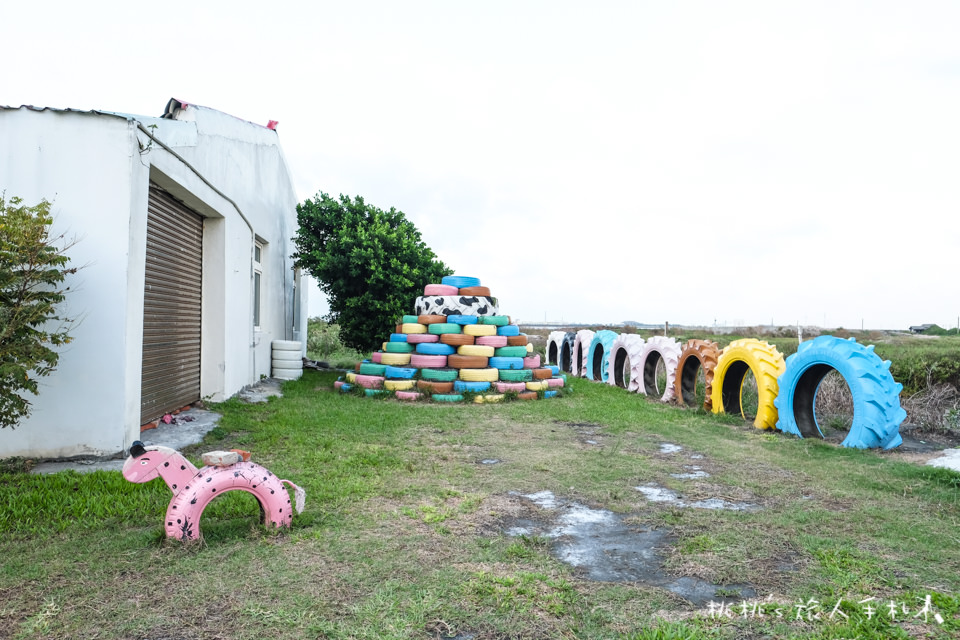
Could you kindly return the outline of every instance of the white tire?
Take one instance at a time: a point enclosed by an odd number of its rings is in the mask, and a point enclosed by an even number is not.
[[[302,352],[303,348],[303,343],[299,341],[275,340],[271,342],[272,351],[291,351]]]
[[[291,368],[275,367],[273,369],[273,377],[278,379],[293,380],[298,379],[302,376],[303,372],[302,368],[295,369]]]
[[[557,365],[560,361],[560,355],[564,336],[567,333],[563,331],[552,331],[549,335],[546,342],[545,351],[547,364],[552,364]]]
[[[286,361],[298,363],[302,363],[302,356],[300,351],[295,351],[273,350],[272,355],[272,359],[275,361]],[[283,366],[291,366],[289,365],[280,365]]]
[[[610,351],[608,384],[625,388],[632,393],[640,390],[640,381],[642,377],[642,369],[640,359],[640,354],[645,340],[640,335],[621,333],[612,343]],[[627,359],[629,359],[630,368],[629,373],[629,382],[624,382],[623,375]]]
[[[677,367],[682,348],[681,344],[675,339],[662,336],[655,336],[648,339],[642,346],[638,357],[639,363],[638,379],[639,385],[638,392],[648,396],[655,397],[659,394],[655,386],[655,379],[657,360],[662,358],[666,372],[665,388],[660,396],[661,401],[667,402],[673,399],[675,395],[675,380]]]
[[[581,377],[586,377],[586,371],[589,348],[595,334],[592,330],[585,329],[577,332],[574,344],[572,356],[572,368],[571,372],[574,376]]]
[[[271,362],[272,369],[293,369],[302,370],[303,368],[302,361],[278,360],[274,358]]]

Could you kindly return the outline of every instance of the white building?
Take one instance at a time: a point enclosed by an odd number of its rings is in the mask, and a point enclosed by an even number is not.
[[[0,189],[32,206],[44,198],[53,202],[54,229],[78,240],[68,251],[72,266],[84,267],[68,280],[67,314],[78,319],[53,375],[40,379],[40,395],[27,397],[33,402],[32,415],[15,429],[0,429],[0,456],[58,457],[117,454],[139,438],[141,425],[200,399],[222,400],[270,373],[272,339],[300,340],[306,325],[306,291],[292,265],[297,199],[276,131],[211,109],[170,100],[161,118],[92,111],[0,107]]]

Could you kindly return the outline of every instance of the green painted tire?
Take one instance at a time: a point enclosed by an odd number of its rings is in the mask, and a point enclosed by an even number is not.
[[[493,315],[489,316],[480,316],[477,323],[498,326],[504,326],[509,324],[510,320],[509,316],[501,315]]]
[[[499,377],[500,381],[509,382],[525,382],[533,380],[533,372],[529,369],[521,369],[517,370],[509,369],[499,369]]]
[[[450,382],[458,379],[459,371],[455,369],[441,368],[421,368],[420,373],[421,379],[442,382]]]
[[[384,376],[387,365],[380,364],[369,362],[360,363],[360,367],[357,373],[364,375]]]
[[[495,348],[495,356],[500,357],[524,357],[528,354],[526,346],[508,346],[504,347]]]
[[[460,394],[433,394],[431,397],[433,401],[440,402],[459,402],[463,401],[463,396]]]

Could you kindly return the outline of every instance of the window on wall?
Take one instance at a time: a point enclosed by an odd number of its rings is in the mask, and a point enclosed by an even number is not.
[[[253,268],[254,272],[253,291],[254,296],[253,321],[254,328],[259,330],[261,323],[261,295],[263,244],[256,241],[254,249],[254,255]]]

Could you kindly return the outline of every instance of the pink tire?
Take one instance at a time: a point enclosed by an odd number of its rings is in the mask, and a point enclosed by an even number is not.
[[[658,390],[652,386],[655,379],[656,360],[663,359],[666,371],[666,378],[665,389],[660,396],[661,400],[665,402],[672,400],[675,396],[675,381],[678,362],[682,351],[682,346],[677,340],[663,336],[655,336],[648,339],[642,346],[638,356],[639,378],[638,376],[639,387],[638,392],[655,398],[658,394]]]
[[[508,342],[507,336],[493,335],[488,336],[478,336],[475,341],[475,345],[480,345],[489,346],[497,348],[507,346]]]
[[[380,352],[373,352],[370,358],[372,362],[377,363],[381,363],[381,359],[382,353]]]
[[[447,356],[441,355],[412,354],[409,366],[416,368],[441,368],[447,366]]]
[[[395,395],[398,400],[413,401],[420,399],[422,397],[422,393],[411,391],[396,391]]]
[[[526,386],[524,382],[497,382],[495,385],[496,389],[499,393],[512,392],[520,393],[526,391]]]
[[[435,295],[442,296],[455,296],[459,294],[459,289],[453,286],[440,284],[427,284],[424,289],[424,296],[431,296]]]
[[[618,386],[632,392],[639,392],[642,376],[642,368],[640,355],[644,342],[643,338],[636,334],[619,334],[611,344],[608,365],[609,375],[607,381],[611,386]],[[628,361],[630,366],[629,373],[629,381],[625,380],[625,367]]]
[[[407,342],[411,344],[428,343],[434,343],[439,341],[440,335],[426,333],[424,334],[407,334]]]
[[[541,359],[539,353],[532,356],[528,356],[523,359],[523,367],[526,369],[533,369],[540,368],[541,364]]]
[[[356,384],[371,389],[382,389],[385,378],[381,376],[364,375],[358,374],[356,377]]]
[[[586,377],[587,361],[590,346],[595,334],[592,330],[585,329],[577,332],[575,337],[572,356],[572,363],[571,372],[574,376],[581,377]]]
[[[346,383],[343,381],[338,380],[334,382],[334,385],[335,389],[340,390],[343,385]]]
[[[548,387],[555,388],[564,387],[564,379],[559,377],[555,378],[551,378],[547,380]]]

